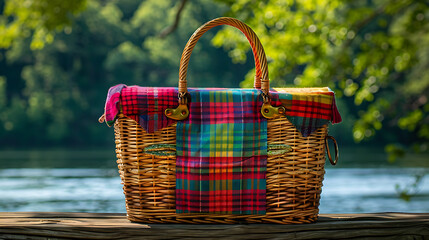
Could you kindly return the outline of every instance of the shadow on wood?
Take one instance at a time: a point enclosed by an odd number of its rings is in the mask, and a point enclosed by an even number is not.
[[[252,239],[343,239],[347,238],[362,239],[429,239],[429,213],[384,213],[362,214],[321,214],[319,220],[312,224],[286,225],[264,224],[229,225],[201,225],[179,224],[146,224],[132,223],[127,220],[125,214],[103,213],[60,213],[38,212],[17,212],[15,213],[0,213],[0,239],[138,239]]]

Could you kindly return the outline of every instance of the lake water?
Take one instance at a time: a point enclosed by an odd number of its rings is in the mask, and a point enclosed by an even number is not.
[[[2,168],[0,166],[0,211],[47,211],[70,212],[125,212],[125,202],[116,165],[112,151],[73,151],[55,150],[53,151],[6,151],[0,152]],[[335,167],[327,166],[320,207],[320,213],[351,213],[374,212],[429,212],[429,177],[427,173],[415,188],[411,187],[415,180],[416,175],[429,172],[427,156],[412,156],[414,159],[404,160],[392,165],[387,164],[384,159],[380,160],[382,152],[372,152],[371,156],[356,158],[355,152],[346,150],[340,159],[344,161]],[[408,186],[412,193],[411,199],[407,201],[400,198],[396,189],[397,184],[401,188]]]

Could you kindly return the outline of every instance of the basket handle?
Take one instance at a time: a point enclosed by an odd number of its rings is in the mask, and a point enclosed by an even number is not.
[[[332,165],[336,165],[338,161],[339,155],[338,145],[334,137],[332,136],[327,135],[325,138],[325,143],[326,151],[329,160]],[[328,143],[329,138],[334,143],[335,155],[335,160],[332,160],[332,158]]]
[[[254,55],[256,74],[255,72],[254,88],[261,89],[264,102],[262,113],[266,118],[271,118],[278,114],[278,109],[272,107],[269,103],[269,87],[268,68],[266,56],[263,47],[254,31],[244,23],[236,19],[228,17],[220,17],[222,18],[217,18],[206,23],[195,31],[188,41],[183,51],[180,63],[178,92],[179,90],[179,107],[175,109],[166,109],[165,113],[167,117],[177,120],[181,120],[186,119],[189,114],[187,106],[187,70],[191,54],[196,44],[202,35],[210,29],[220,25],[227,25],[232,26],[240,30],[247,38],[251,46]]]
[[[229,25],[234,27],[238,29],[245,35],[249,42],[251,46],[254,56],[256,73],[255,74],[254,87],[261,90],[261,85],[264,93],[268,94],[269,87],[268,70],[267,62],[265,53],[262,45],[259,39],[253,30],[248,26],[244,23],[239,20],[233,18],[227,17],[220,17],[222,18],[217,18],[206,23],[196,30],[190,38],[187,43],[183,51],[180,63],[179,76],[179,92],[187,92],[187,70],[191,54],[196,44],[202,35],[210,29],[217,26],[224,25]]]

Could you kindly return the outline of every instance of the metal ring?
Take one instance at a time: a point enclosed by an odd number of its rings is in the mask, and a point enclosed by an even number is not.
[[[338,161],[339,156],[339,152],[337,143],[334,137],[332,136],[327,135],[325,138],[325,144],[326,150],[328,157],[329,160],[332,165],[336,165]],[[333,162],[329,147],[328,143],[328,139],[332,140],[334,144],[335,152],[335,159]]]

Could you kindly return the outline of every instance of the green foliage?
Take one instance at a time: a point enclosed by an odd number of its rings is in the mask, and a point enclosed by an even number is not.
[[[394,163],[396,160],[405,156],[405,151],[404,147],[397,144],[389,144],[385,146],[385,151],[388,155],[388,160],[390,163]]]
[[[399,146],[411,147],[417,151],[427,151],[429,135],[428,99],[429,79],[429,7],[425,1],[397,0],[346,1],[334,0],[268,0],[264,1],[242,0],[238,1],[222,0],[191,1],[184,7],[177,30],[164,38],[159,37],[161,32],[173,24],[180,1],[162,0],[78,0],[74,1],[44,0],[0,0],[0,49],[0,111],[0,141],[4,147],[37,143],[45,144],[81,144],[111,142],[111,130],[101,128],[92,121],[100,115],[107,90],[110,86],[121,83],[149,86],[177,86],[178,65],[183,47],[193,31],[203,23],[224,14],[238,18],[249,24],[259,36],[267,54],[272,86],[331,86],[341,98],[337,103],[345,122],[331,129],[343,144],[367,140],[377,144],[393,143]],[[188,71],[189,86],[236,87],[242,80],[241,87],[253,86],[253,60],[245,61],[252,55],[246,38],[235,28],[225,27],[209,31],[200,40],[193,52]],[[212,48],[211,44],[226,49],[229,57],[220,49]]]
[[[96,121],[102,113],[108,88],[119,83],[130,85],[153,86],[178,86],[178,71],[181,52],[192,32],[203,23],[222,14],[226,9],[224,5],[207,0],[196,2],[185,7],[177,30],[164,38],[157,37],[163,29],[173,24],[177,6],[177,2],[165,0],[108,0],[70,1],[20,0],[18,1],[5,1],[0,29],[8,29],[14,26],[18,26],[17,35],[9,35],[10,44],[0,52],[0,141],[2,147],[36,146],[109,145],[113,144],[113,130],[101,125]],[[224,50],[210,47],[210,40],[216,31],[210,31],[198,44],[193,54],[188,72],[191,86],[206,86],[229,87],[237,86],[252,63],[246,65],[234,66]],[[55,36],[49,44],[34,45],[36,32],[44,30],[47,35]],[[42,42],[47,43],[45,36]]]
[[[353,136],[355,140],[360,141],[366,138],[372,137],[376,131],[382,130],[382,123],[384,119],[383,111],[389,108],[389,102],[383,98],[379,98],[364,111],[363,110],[359,112],[359,118],[355,121],[353,129]]]
[[[354,119],[353,137],[356,142],[367,140],[386,142],[399,142],[409,146],[413,143],[427,149],[429,138],[428,116],[429,70],[429,6],[426,1],[398,0],[361,1],[289,0],[272,0],[262,1],[243,0],[239,1],[223,1],[231,6],[228,15],[239,18],[249,24],[259,36],[269,60],[270,81],[273,86],[314,86],[327,85],[334,89]],[[230,29],[225,29],[217,34],[213,42],[217,46],[221,46],[230,51],[230,55],[237,63],[244,59],[249,48],[245,38],[241,37],[239,33]],[[248,74],[242,86],[250,87],[253,81],[252,74]]]
[[[2,37],[0,40],[0,48],[8,48],[13,45],[14,41],[18,38],[23,38],[32,36],[31,47],[32,50],[44,48],[43,47],[45,43],[52,43],[54,38],[54,30],[62,30],[66,27],[69,27],[64,31],[70,31],[70,27],[72,15],[80,12],[86,7],[86,0],[75,0],[71,1],[55,0],[3,0],[4,7],[2,16],[0,18],[0,34]]]

